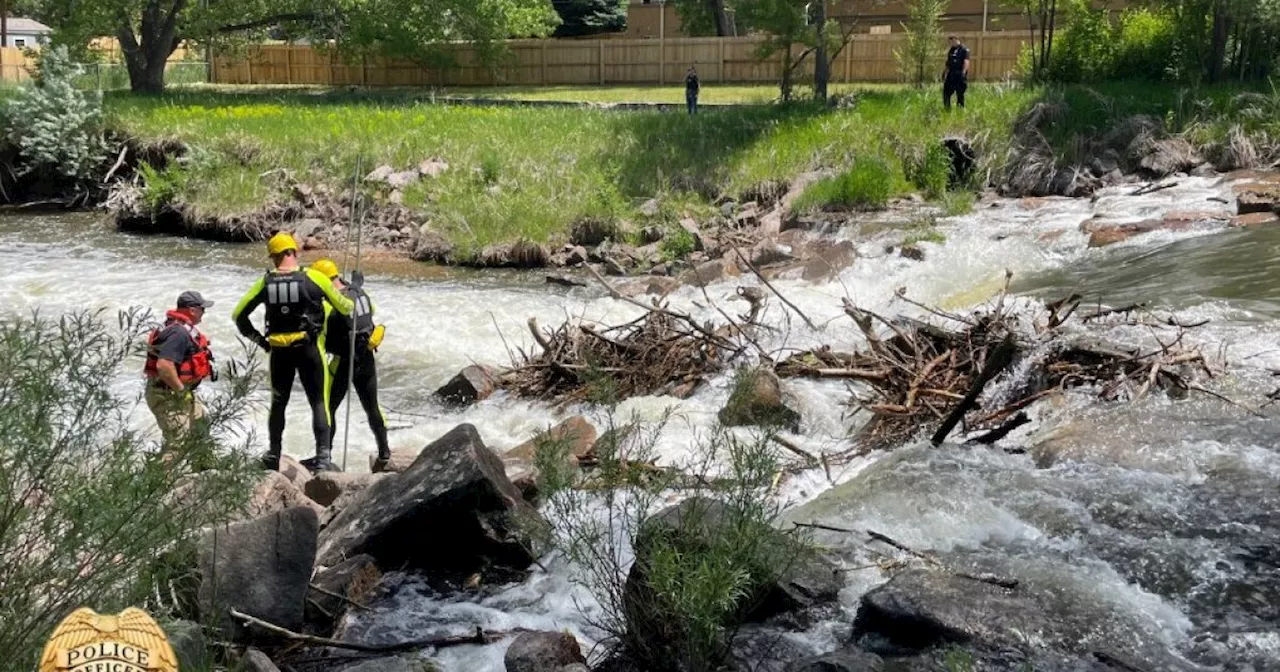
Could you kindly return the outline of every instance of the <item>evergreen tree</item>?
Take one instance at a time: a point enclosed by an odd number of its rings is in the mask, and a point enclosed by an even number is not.
[[[553,33],[554,37],[571,37],[625,31],[627,24],[626,0],[553,0],[552,5],[562,21]]]

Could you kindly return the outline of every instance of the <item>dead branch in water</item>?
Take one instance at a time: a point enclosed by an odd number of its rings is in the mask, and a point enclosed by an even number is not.
[[[906,298],[900,289],[898,298],[946,321],[944,326],[903,318],[891,320],[844,301],[844,310],[867,339],[864,349],[839,353],[828,346],[792,355],[776,367],[780,376],[847,379],[855,383],[851,405],[871,413],[871,419],[861,430],[854,449],[842,457],[861,456],[872,450],[904,444],[924,428],[933,427],[933,444],[939,444],[959,425],[967,432],[982,431],[976,443],[993,443],[1030,421],[1022,411],[1039,400],[1071,388],[1094,387],[1103,401],[1138,400],[1157,389],[1180,395],[1192,390],[1234,403],[1189,381],[1196,372],[1212,377],[1201,351],[1183,344],[1186,331],[1204,324],[1183,322],[1171,317],[1156,319],[1145,313],[1143,304],[1099,309],[1085,316],[1077,310],[1083,297],[1075,294],[1044,305],[1043,312],[1019,315],[1006,312],[1005,291],[986,306],[965,315],[952,314]],[[1156,345],[1133,350],[1079,342],[1064,328],[1106,323],[1148,328]],[[1158,329],[1173,337],[1160,338]]]
[[[478,627],[473,634],[454,636],[441,636],[391,644],[363,644],[338,640],[295,632],[261,619],[245,614],[234,609],[229,609],[230,615],[247,626],[255,627],[287,640],[321,646],[373,653],[387,653],[409,651],[427,648],[442,648],[467,644],[479,645],[488,644],[499,639],[526,631],[522,629],[486,632]]]
[[[543,329],[533,317],[528,320],[529,331],[542,350],[535,354],[524,354],[502,378],[501,385],[517,396],[568,403],[599,399],[624,399],[634,396],[673,393],[686,396],[709,375],[718,372],[750,345],[763,352],[750,333],[748,325],[740,325],[720,310],[729,325],[715,327],[657,302],[649,305],[621,294],[592,268],[591,272],[614,297],[646,310],[644,315],[625,324],[608,327],[600,327],[568,320],[554,329]]]

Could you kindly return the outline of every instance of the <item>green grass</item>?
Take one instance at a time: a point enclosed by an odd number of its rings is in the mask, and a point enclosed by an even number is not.
[[[853,167],[837,176],[823,179],[808,187],[794,203],[794,208],[800,211],[809,211],[824,209],[880,208],[886,205],[891,197],[903,190],[905,181],[901,167],[894,161],[877,156],[863,156],[854,160]]]
[[[272,88],[230,92],[203,86],[152,97],[109,92],[106,103],[117,126],[145,138],[177,136],[195,148],[191,162],[167,170],[184,172],[176,198],[207,214],[247,212],[280,194],[279,168],[298,180],[340,188],[350,183],[359,156],[365,172],[382,163],[404,170],[431,156],[448,161],[451,169],[438,179],[419,182],[404,191],[404,200],[465,251],[520,237],[547,242],[562,241],[573,222],[586,217],[665,225],[683,214],[707,213],[717,195],[740,196],[765,182],[784,182],[805,171],[846,172],[863,157],[881,157],[893,165],[895,188],[938,192],[938,138],[952,133],[973,139],[980,156],[999,156],[1008,144],[1015,119],[1039,101],[1065,99],[1071,110],[1050,129],[1051,140],[1069,154],[1075,135],[1104,133],[1122,116],[1141,112],[1167,121],[1171,129],[1223,136],[1232,122],[1267,128],[1278,127],[1277,116],[1235,120],[1239,89],[1205,89],[1187,93],[1172,85],[1119,83],[1051,91],[1033,87],[978,85],[971,87],[969,109],[944,115],[937,90],[860,86],[854,106],[837,110],[810,104],[751,106],[707,111],[693,118],[680,113],[559,108],[496,108],[431,104],[427,91],[322,91]],[[680,88],[587,88],[497,91],[509,97],[544,96],[575,100],[669,99]],[[741,101],[771,95],[772,88],[707,86],[707,100]],[[971,208],[971,198],[933,193],[951,214]],[[641,216],[639,205],[655,195],[665,204],[655,221]],[[1280,112],[1280,96],[1271,96],[1273,108]]]

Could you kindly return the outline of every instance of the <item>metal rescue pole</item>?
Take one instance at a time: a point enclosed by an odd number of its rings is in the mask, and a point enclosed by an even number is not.
[[[354,273],[359,271],[363,219],[365,214],[358,189],[363,157],[357,156],[356,169],[352,192],[352,224],[356,231],[355,271],[351,271],[348,265],[350,246],[350,225],[348,228],[344,253],[343,270],[348,272],[348,280],[354,280]],[[353,306],[353,312],[349,319],[351,327],[347,360],[339,365],[348,367],[344,429],[342,468],[346,472],[349,443],[350,420],[354,379],[354,363],[355,341],[357,322]]]

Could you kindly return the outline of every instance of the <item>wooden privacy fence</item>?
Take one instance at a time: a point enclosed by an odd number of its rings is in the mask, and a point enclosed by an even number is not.
[[[696,65],[702,82],[777,83],[782,73],[782,53],[761,60],[755,57],[765,37],[750,36],[726,38],[620,39],[589,40],[524,40],[507,42],[507,53],[497,64],[485,65],[471,45],[453,44],[446,47],[455,63],[450,67],[429,67],[410,61],[371,57],[347,58],[333,50],[320,50],[307,45],[259,45],[240,55],[214,59],[212,82],[224,84],[403,86],[588,85],[681,83],[689,65]],[[834,61],[831,74],[833,82],[890,82],[902,79],[894,53],[904,45],[906,36],[858,34]],[[1027,37],[1022,33],[961,33],[972,54],[973,78],[983,80],[999,80],[1011,75]],[[812,77],[812,57],[797,71],[797,82]],[[796,46],[792,52],[798,57],[804,49]],[[941,75],[942,58],[935,68]]]

